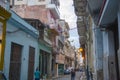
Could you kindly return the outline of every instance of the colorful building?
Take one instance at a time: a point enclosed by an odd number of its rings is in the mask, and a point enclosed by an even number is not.
[[[9,19],[7,23],[6,36],[6,40],[5,53],[4,72],[8,80],[33,80],[34,76],[33,73],[34,75],[35,69],[39,66],[38,59],[39,61],[38,46],[38,37],[39,33],[38,32],[34,27],[30,25],[26,22],[20,17],[15,13],[12,11],[10,11],[12,15],[10,19]]]
[[[77,14],[79,21],[81,17],[81,13],[85,12],[87,14],[83,14],[86,16],[85,21],[87,24],[85,25],[87,31],[83,31],[87,34],[86,37],[86,43],[85,41],[86,47],[85,45],[86,51],[86,56],[87,64],[86,62],[87,67],[87,71],[93,73],[94,79],[99,80],[119,80],[120,78],[120,64],[119,66],[120,61],[119,56],[120,52],[119,47],[120,39],[119,41],[120,22],[119,24],[120,18],[120,1],[118,0],[114,1],[110,0],[88,0],[87,6],[84,6],[84,3],[86,3],[86,0],[80,0],[82,1],[76,0],[74,0],[75,4],[75,8],[76,16]],[[89,80],[89,75],[87,75],[87,79]],[[81,8],[82,7],[84,8]],[[84,43],[84,40],[83,41]]]
[[[21,1],[15,0],[12,2],[11,0],[11,4],[12,8],[11,9],[15,11],[17,14],[23,18],[32,19],[37,19],[41,21],[41,22],[45,24],[46,27],[44,29],[45,33],[44,34],[44,41],[40,41],[40,43],[39,47],[41,48],[40,53],[40,62],[42,62],[40,66],[41,70],[44,76],[46,73],[48,77],[52,76],[53,69],[52,67],[54,62],[55,62],[53,58],[54,58],[54,57],[58,52],[55,51],[57,50],[56,43],[56,36],[59,35],[59,31],[58,27],[59,25],[57,23],[57,19],[61,18],[60,17],[60,14],[58,8],[60,4],[59,5],[59,0],[39,0],[35,1],[31,0],[29,2],[26,0]],[[46,65],[50,64],[49,65],[49,66]]]
[[[0,70],[3,70],[4,60],[4,56],[5,46],[6,42],[5,44],[6,36],[6,30],[7,20],[10,18],[11,14],[8,10],[9,10],[8,4],[7,0],[6,2],[3,0],[1,0],[0,3]]]

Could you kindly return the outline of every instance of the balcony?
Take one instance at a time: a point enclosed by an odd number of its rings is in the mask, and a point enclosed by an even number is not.
[[[53,54],[59,54],[60,52],[58,47],[57,46],[53,46]]]
[[[57,27],[59,27],[55,24],[57,23],[50,23],[49,26],[52,33],[52,34],[57,35],[59,35],[59,32]]]
[[[64,33],[66,38],[69,38],[70,36],[68,31],[65,31]]]
[[[56,55],[56,63],[59,63],[64,64],[65,58],[66,57],[62,54],[58,54],[60,55]]]
[[[111,23],[116,19],[117,15],[118,8],[119,0],[114,0],[116,1],[112,0],[88,0],[88,7],[89,11],[93,18],[96,25],[105,25]]]
[[[64,44],[64,40],[65,40],[64,36],[60,35],[59,34],[59,38],[58,38],[61,44]]]
[[[0,15],[1,17],[0,18],[4,20],[6,20],[12,15],[6,10],[9,10],[9,5],[7,1],[5,0],[0,0]]]
[[[58,46],[57,45],[53,40],[52,42],[52,48],[53,54],[59,54],[60,52],[58,51],[60,51]]]
[[[64,53],[63,49],[60,49],[59,53],[60,51],[60,54],[64,54]]]
[[[75,14],[78,16],[82,16],[86,15],[86,9],[87,1],[85,0],[74,0],[75,10]]]
[[[49,9],[56,19],[59,19],[60,18],[60,14],[58,9],[56,5],[54,4],[49,4],[45,6],[47,7],[45,8]]]
[[[83,45],[86,43],[86,37],[84,36],[80,36],[79,39],[80,44]]]
[[[4,8],[5,9],[7,9],[8,3],[7,5],[8,2],[4,0],[0,0],[0,6]]]

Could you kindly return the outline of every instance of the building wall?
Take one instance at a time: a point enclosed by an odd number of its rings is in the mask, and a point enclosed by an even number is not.
[[[42,5],[46,4],[46,1],[48,4],[49,0],[21,0],[17,1],[19,0],[14,0],[15,1],[14,5],[21,5],[22,4],[31,5],[29,6],[34,5]],[[12,0],[10,0],[12,1],[14,1]],[[12,2],[11,1],[11,3],[12,3]]]
[[[96,71],[97,66],[96,68],[96,62],[95,64],[96,60],[95,47],[96,47],[95,44],[95,35],[94,30],[95,32],[95,26],[93,21],[90,15],[89,14],[88,20],[89,18],[89,23],[88,21],[89,25],[87,33],[87,39],[88,53],[88,61],[89,69],[89,73],[92,73],[93,74],[93,78],[96,79],[96,74],[97,76]],[[90,78],[92,78],[91,75]]]
[[[28,3],[28,0],[11,0],[11,5],[13,2],[14,1],[15,2],[14,5],[26,4]]]
[[[0,49],[1,47],[0,52],[0,70],[3,70],[4,65],[3,67],[4,63],[4,57],[5,43],[5,39],[6,33],[5,35],[6,31],[6,23],[9,18],[10,16],[11,18],[11,14],[7,11],[9,11],[9,6],[8,1],[1,0],[0,3],[0,29],[1,27],[0,36],[0,40],[2,40],[2,42],[0,44]]]
[[[108,58],[109,54],[108,49],[108,34],[109,33],[105,32],[103,34],[103,39],[104,43],[103,41],[104,47],[103,46],[104,50],[103,61],[104,59],[103,65],[104,69],[103,67],[104,71],[104,80],[109,80],[108,65]]]
[[[71,46],[68,40],[66,40],[64,48],[65,59],[64,64],[65,62],[65,68],[71,67],[75,67],[75,61],[74,63],[75,57],[75,52],[74,47]],[[68,41],[68,42],[67,43],[67,41]],[[67,65],[67,66],[66,67],[66,65]]]
[[[56,55],[56,63],[64,64],[65,56],[62,54],[58,54],[60,55]]]
[[[118,29],[119,41],[119,47],[118,54],[118,58],[119,70],[119,79],[120,77],[120,4],[119,2],[119,6],[118,15]]]
[[[97,80],[103,80],[103,38],[102,33],[99,28],[95,28],[97,27],[96,25],[94,29],[95,31],[95,57],[96,63],[95,68],[96,66],[96,72]]]
[[[39,6],[41,5],[36,6],[38,5],[32,6],[23,5],[19,6],[17,5],[15,6],[14,6],[13,10],[20,16],[23,18],[28,18],[32,19],[30,18],[37,19],[38,19],[42,22],[46,24],[47,24],[49,19],[48,20],[49,16],[48,18],[49,12],[45,7],[45,5]]]
[[[94,72],[93,70],[93,76],[95,79],[96,80],[97,78],[96,74],[97,76],[96,69],[97,71],[96,67],[96,63],[97,65],[96,60],[96,50],[95,46],[96,48],[96,43],[95,30],[95,24],[93,22],[92,26],[93,36],[93,52],[94,56],[93,54],[94,60],[93,61],[93,65],[94,69],[93,67]]]
[[[108,80],[106,79],[111,80],[117,80],[116,68],[115,55],[115,49],[114,40],[114,36],[112,31],[106,31],[105,33],[104,31],[103,37],[104,45],[103,43],[104,47],[103,46],[104,49],[103,62],[104,76],[104,80]]]
[[[37,66],[38,68],[39,62],[38,63],[39,58],[38,49],[38,44],[37,39],[34,38],[20,29],[16,28],[18,26],[15,26],[12,22],[11,24],[8,20],[7,27],[6,41],[5,56],[5,60],[4,71],[7,78],[9,80],[8,77],[9,79],[9,74],[10,60],[11,46],[11,42],[13,42],[19,44],[23,46],[22,54],[21,59],[22,57],[21,61],[22,59],[21,64],[21,72],[20,77],[21,79],[19,80],[26,80],[28,79],[27,75],[28,77],[28,65],[29,51],[29,46],[31,46],[35,48],[35,57],[34,70],[35,70]],[[12,32],[14,33],[8,33],[8,31]],[[19,31],[16,31],[17,30]],[[15,31],[17,32],[14,32]]]

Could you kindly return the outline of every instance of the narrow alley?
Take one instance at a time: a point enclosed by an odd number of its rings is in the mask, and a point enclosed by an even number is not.
[[[76,80],[120,80],[120,0],[0,0],[0,80],[58,80],[71,80],[71,72],[74,79],[74,75]],[[76,70],[76,75],[74,74]]]

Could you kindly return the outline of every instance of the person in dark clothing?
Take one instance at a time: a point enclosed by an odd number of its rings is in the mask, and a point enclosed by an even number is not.
[[[36,80],[40,80],[40,72],[38,68],[37,67],[35,73],[34,71],[35,79]]]
[[[75,71],[76,70],[72,69],[71,74],[71,80],[75,80]]]

